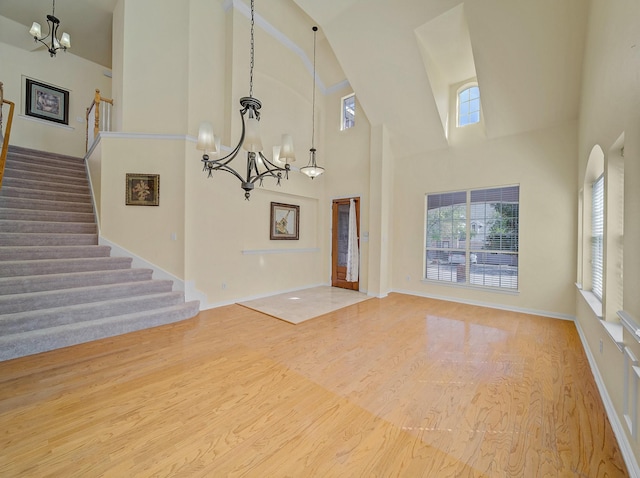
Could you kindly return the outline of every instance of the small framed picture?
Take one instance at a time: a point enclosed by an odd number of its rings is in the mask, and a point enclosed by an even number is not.
[[[69,124],[69,91],[68,91],[27,78],[25,80],[25,114],[33,117],[67,125]]]
[[[299,240],[299,216],[300,206],[296,205],[291,205],[271,202],[270,229],[270,240]]]
[[[143,206],[159,206],[159,174],[148,174],[126,173],[126,205]]]

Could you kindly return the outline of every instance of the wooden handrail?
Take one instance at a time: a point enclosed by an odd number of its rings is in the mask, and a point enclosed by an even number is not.
[[[87,108],[86,113],[87,126],[86,135],[86,152],[91,145],[89,145],[89,120],[92,109],[96,108],[95,109],[95,116],[93,128],[93,139],[95,140],[100,130],[100,103],[103,102],[109,103],[113,107],[113,99],[105,98],[100,95],[100,89],[95,89],[94,99],[89,107]]]
[[[8,150],[10,136],[13,117],[15,104],[14,103],[4,99],[3,84],[4,83],[0,82],[0,137],[2,137],[2,126],[3,118],[2,109],[5,103],[9,105],[9,114],[2,143],[2,149],[0,155],[0,188],[2,187],[2,183]]]

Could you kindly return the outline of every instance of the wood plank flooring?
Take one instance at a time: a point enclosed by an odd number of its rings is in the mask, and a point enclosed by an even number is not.
[[[0,477],[128,477],[132,476],[277,477],[618,477],[628,476],[573,323],[558,320],[396,294],[383,299],[372,299],[295,326],[237,305],[210,310],[184,322],[0,363]]]

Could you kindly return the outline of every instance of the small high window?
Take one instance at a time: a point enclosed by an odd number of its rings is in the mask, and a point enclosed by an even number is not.
[[[341,130],[345,130],[350,128],[355,125],[355,93],[350,95],[346,96],[341,99]]]
[[[480,121],[480,100],[479,87],[475,85],[463,89],[458,94],[458,119],[457,123],[458,127],[466,126],[467,125],[477,123]]]

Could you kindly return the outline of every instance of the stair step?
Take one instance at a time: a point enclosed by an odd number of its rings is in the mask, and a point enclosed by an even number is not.
[[[55,164],[62,164],[74,166],[80,165],[84,165],[84,158],[57,153],[54,153],[27,148],[13,145],[10,145],[7,158],[11,157],[26,158],[31,160],[44,161],[49,161]]]
[[[93,213],[86,213],[59,211],[43,211],[26,209],[0,208],[0,220],[38,221],[59,222],[91,223],[95,225],[95,217]]]
[[[57,290],[100,285],[151,280],[153,271],[149,269],[138,268],[134,269],[122,269],[73,272],[69,273],[36,275],[31,275],[0,277],[0,295],[19,294],[52,290]]]
[[[90,203],[83,203],[60,201],[51,201],[10,197],[0,196],[0,208],[9,208],[46,211],[74,212],[83,213],[93,213],[93,205]]]
[[[75,184],[57,183],[46,180],[40,180],[39,177],[33,177],[29,179],[10,177],[4,177],[2,184],[3,188],[7,187],[29,189],[33,189],[41,191],[52,191],[73,193],[80,194],[90,194],[90,189],[88,184],[83,185],[79,183]]]
[[[40,160],[19,155],[13,155],[7,158],[6,167],[17,170],[28,171],[35,177],[53,176],[57,176],[61,175],[86,180],[86,168],[82,162],[77,164],[69,162]]]
[[[9,220],[4,220],[0,219],[0,232],[13,233],[51,233],[74,234],[97,234],[97,225],[93,223],[55,222],[31,221]]]
[[[64,306],[118,299],[172,291],[173,281],[165,280],[150,280],[130,283],[124,283],[77,288],[59,291],[50,291],[0,296],[0,314],[6,314],[60,307]]]
[[[64,245],[62,246],[0,246],[0,261],[22,261],[48,259],[80,258],[85,257],[109,257],[111,249],[109,246],[97,245],[90,245],[68,246]]]
[[[131,268],[132,258],[128,257],[97,257],[95,258],[48,259],[44,260],[18,261],[4,261],[2,269],[0,272],[0,277],[8,277],[25,276],[97,271],[104,271]]]
[[[88,322],[79,322],[62,326],[16,334],[0,338],[0,360],[5,360],[96,340],[180,321],[198,315],[198,301],[193,301],[174,306],[150,311],[112,317],[108,317]]]
[[[90,195],[86,193],[82,194],[66,192],[19,188],[3,185],[2,190],[2,197],[8,197],[43,200],[46,201],[57,201],[92,204],[92,199]]]
[[[0,243],[4,246],[66,246],[89,245],[97,245],[98,241],[98,234],[46,234],[14,233],[0,233]]]
[[[179,290],[139,297],[129,297],[117,300],[112,300],[66,306],[4,315],[0,316],[0,337],[11,334],[23,333],[27,331],[60,326],[76,322],[89,321],[110,317],[137,313],[152,309],[159,309],[185,303]]]
[[[78,175],[71,176],[58,173],[60,174],[51,175],[47,176],[47,180],[53,184],[64,185],[62,184],[71,185],[81,184],[84,187],[87,183],[87,178],[83,178]],[[43,177],[27,169],[21,168],[23,169],[11,167],[10,163],[7,161],[5,168],[4,178],[5,177],[28,180],[38,177]]]

